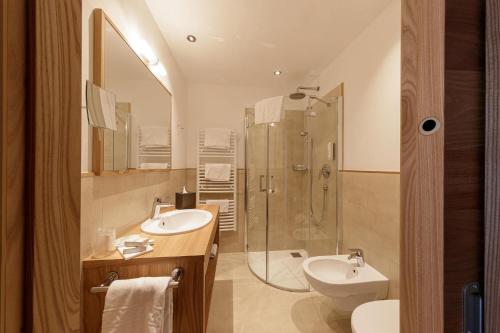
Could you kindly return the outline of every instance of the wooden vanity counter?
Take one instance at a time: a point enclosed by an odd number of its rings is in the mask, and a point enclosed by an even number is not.
[[[108,272],[115,271],[119,274],[119,279],[127,279],[148,276],[169,276],[172,270],[177,267],[181,267],[184,273],[178,288],[174,289],[174,332],[205,332],[218,255],[214,258],[210,258],[212,244],[219,244],[218,211],[218,206],[208,205],[201,205],[196,208],[209,211],[213,216],[211,222],[204,227],[194,231],[177,235],[163,236],[148,235],[154,242],[154,251],[126,261],[121,256],[117,251],[108,256],[97,258],[88,258],[82,261],[83,277],[83,314],[84,332],[100,332],[102,312],[104,307],[105,294],[90,294],[90,288],[103,282]],[[121,233],[118,237],[142,233],[139,224]],[[165,212],[173,209],[161,209]]]

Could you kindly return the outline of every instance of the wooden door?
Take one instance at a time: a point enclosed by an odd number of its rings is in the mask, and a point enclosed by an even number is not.
[[[402,209],[401,280],[401,327],[403,333],[428,332],[463,332],[463,287],[472,282],[482,282],[483,271],[484,189],[484,142],[485,138],[484,119],[485,114],[484,97],[484,36],[485,0],[441,0],[437,1],[405,0],[403,6],[402,61],[402,88],[401,205]],[[426,127],[430,124],[435,125],[434,131]]]
[[[445,119],[444,134],[444,299],[444,332],[464,332],[464,287],[470,283],[483,281],[484,233],[484,160],[485,126],[485,0],[447,0],[445,19],[445,98],[444,115]]]
[[[443,196],[444,158],[444,125],[429,135],[424,135],[419,132],[419,127],[426,118],[434,119],[442,125],[444,117],[444,12],[445,0],[402,0],[402,66],[401,143],[401,207],[400,296],[401,302],[400,311],[401,333],[443,332]]]

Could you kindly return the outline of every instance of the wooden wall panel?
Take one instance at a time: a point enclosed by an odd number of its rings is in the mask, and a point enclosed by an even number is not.
[[[2,0],[0,7],[1,32],[2,36],[0,47],[1,64],[0,69],[1,83],[0,150],[0,185],[1,189],[0,212],[1,216],[0,243],[0,332],[20,332],[23,324],[23,310],[22,306],[23,292],[23,262],[24,233],[25,165],[26,87],[26,35],[27,13],[26,1],[20,0]]]
[[[433,135],[425,136],[419,134],[418,127],[421,120],[428,116],[434,116],[443,121],[444,91],[444,0],[402,0],[402,60],[401,151],[401,274],[401,332],[407,333],[443,332],[443,172],[444,126]]]
[[[500,332],[500,229],[500,126],[500,2],[496,0],[487,0],[486,19],[486,114],[486,170],[485,221],[485,302],[485,322],[486,332],[491,333]]]
[[[30,185],[29,192],[31,197],[30,202],[32,242],[32,276],[27,280],[32,281],[32,323],[34,332],[74,332],[79,330],[80,284],[80,227],[79,223],[80,217],[81,87],[81,0],[31,0],[30,5],[30,18],[32,37],[30,44],[30,55],[33,59],[30,70],[31,90],[31,110],[29,130],[31,135]]]
[[[481,282],[483,278],[484,232],[484,132],[485,113],[484,88],[484,26],[485,4],[484,0],[447,0],[446,6],[445,92],[445,110],[446,128],[445,132],[444,213],[444,332],[463,332],[463,289],[465,285],[476,281]]]

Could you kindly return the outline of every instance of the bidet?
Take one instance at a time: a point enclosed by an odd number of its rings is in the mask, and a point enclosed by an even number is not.
[[[333,255],[331,256],[323,256],[311,257],[303,262],[303,267],[306,278],[313,288],[320,293],[331,298],[335,309],[341,312],[352,312],[357,306],[370,301],[385,299],[387,296],[389,281],[385,276],[366,263],[361,267],[357,267],[350,262],[347,255]]]

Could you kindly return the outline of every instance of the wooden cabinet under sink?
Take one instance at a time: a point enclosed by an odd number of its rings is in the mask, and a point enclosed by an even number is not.
[[[126,279],[150,276],[169,276],[174,268],[181,267],[184,273],[177,288],[173,290],[174,300],[173,331],[179,333],[205,333],[207,323],[218,255],[213,258],[210,257],[212,245],[219,243],[218,206],[200,205],[198,209],[204,209],[212,213],[213,217],[211,222],[207,226],[189,233],[169,236],[150,236],[155,240],[154,251],[130,260],[126,261],[117,253],[100,259],[91,258],[84,260],[82,264],[83,274],[83,332],[93,333],[101,331],[101,321],[105,297],[105,293],[93,294],[90,289],[102,283],[110,270],[118,273],[120,279]],[[136,225],[123,235],[140,233],[140,227]]]

